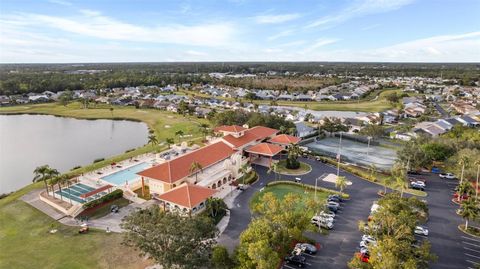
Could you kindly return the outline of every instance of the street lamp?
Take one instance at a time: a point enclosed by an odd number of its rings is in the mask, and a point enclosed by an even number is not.
[[[369,152],[370,142],[372,138],[373,137],[369,136],[366,138],[368,139],[367,154],[367,160],[369,156]]]
[[[323,173],[322,175],[316,178],[315,181],[315,185],[314,198],[316,202],[317,200],[317,181],[322,178],[323,174],[324,175]]]
[[[337,159],[337,178],[339,175],[340,162],[341,156],[341,148],[342,136],[343,132],[340,132],[339,146],[338,150]]]

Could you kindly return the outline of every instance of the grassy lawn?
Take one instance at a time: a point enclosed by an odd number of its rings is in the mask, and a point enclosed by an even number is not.
[[[300,195],[302,199],[299,203],[298,208],[304,210],[305,208],[305,204],[307,200],[314,199],[315,191],[311,189],[306,189],[300,186],[288,184],[277,184],[270,186],[266,186],[262,192],[255,193],[250,202],[250,208],[254,208],[256,204],[258,204],[265,193],[271,192],[279,199],[283,199],[283,197],[289,193],[292,193]],[[319,201],[326,200],[326,199],[330,193],[321,190],[317,190],[317,198]]]
[[[120,244],[123,236],[113,233],[107,234],[103,231],[92,230],[89,234],[78,235],[78,228],[62,225],[20,200],[19,197],[35,188],[42,187],[40,182],[26,187],[5,198],[0,200],[0,268],[58,268],[144,268],[149,262],[138,257],[138,253]],[[59,230],[55,235],[47,232],[53,227]]]
[[[71,103],[65,107],[56,103],[20,106],[4,107],[0,108],[0,114],[17,114],[22,113],[45,114],[83,119],[125,119],[145,122],[150,129],[154,131],[159,142],[163,142],[168,138],[174,138],[176,143],[178,143],[178,137],[175,137],[175,132],[181,130],[187,135],[193,135],[183,140],[188,141],[200,141],[203,137],[198,126],[200,123],[207,123],[206,119],[199,119],[190,116],[184,117],[181,115],[169,112],[152,109],[137,109],[133,107],[114,106],[113,114],[110,110],[111,106],[102,104],[87,109],[83,109],[80,103]],[[165,150],[168,145],[159,145],[155,146],[149,145],[145,145],[134,150],[123,154],[108,158],[102,161],[70,171],[71,174],[78,174],[90,171],[106,166],[113,162],[118,162],[148,152]]]
[[[288,175],[302,175],[308,173],[312,170],[312,167],[310,165],[303,162],[300,162],[300,167],[297,169],[290,169],[286,168],[286,160],[280,160],[277,167],[276,172],[281,174]]]
[[[136,252],[131,249],[121,245],[122,235],[113,233],[107,234],[102,231],[93,231],[85,235],[79,235],[77,228],[62,225],[22,201],[18,199],[23,195],[34,189],[43,187],[42,183],[34,183],[23,188],[0,200],[0,268],[73,268],[144,268],[149,262],[140,258]],[[132,107],[114,107],[113,114],[106,104],[84,110],[79,103],[72,103],[65,107],[54,103],[45,104],[7,107],[0,108],[0,114],[16,114],[20,113],[45,114],[86,119],[127,119],[145,122],[155,133],[160,142],[170,137],[178,141],[174,134],[179,129],[192,136],[184,139],[190,141],[202,139],[198,125],[206,120],[183,116],[168,112],[150,109],[136,109]],[[123,154],[109,158],[103,161],[68,172],[75,175],[100,168],[112,162],[117,162],[143,153],[165,149],[168,146],[155,146],[147,145]],[[108,213],[110,206],[106,206],[107,212],[101,209],[93,218]],[[47,232],[53,227],[59,230],[53,235]]]
[[[122,198],[117,199],[106,203],[99,207],[93,208],[91,208],[92,210],[87,209],[78,216],[81,217],[87,217],[90,219],[97,219],[103,217],[107,215],[111,212],[110,210],[112,205],[116,205],[120,208],[127,206],[130,202],[130,201],[122,197]]]

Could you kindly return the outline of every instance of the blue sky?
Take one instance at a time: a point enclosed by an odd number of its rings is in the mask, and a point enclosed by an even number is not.
[[[75,1],[71,0],[1,0],[0,5],[0,62],[144,62],[167,61],[353,61],[418,62],[480,62],[480,0],[299,0],[295,1],[277,0],[174,1],[120,0]]]

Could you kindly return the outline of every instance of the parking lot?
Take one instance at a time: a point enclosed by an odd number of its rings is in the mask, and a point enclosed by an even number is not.
[[[471,238],[459,231],[457,226],[464,222],[454,211],[459,207],[451,201],[453,189],[456,185],[455,181],[444,180],[433,174],[427,174],[418,176],[427,180],[426,190],[429,196],[420,199],[426,199],[429,205],[430,218],[426,225],[429,230],[428,238],[432,245],[432,252],[438,256],[438,262],[431,264],[430,268],[437,269],[472,268],[475,263],[480,263],[480,239]],[[362,234],[358,229],[358,221],[367,219],[373,201],[378,200],[377,191],[383,187],[376,184],[366,181],[341,170],[341,174],[353,183],[344,190],[350,194],[350,201],[345,202],[335,221],[335,228],[326,235],[315,233],[308,236],[321,244],[320,252],[311,257],[307,256],[307,268],[347,268],[347,264],[358,249]],[[237,206],[231,209],[231,220],[225,232],[221,235],[219,242],[226,245],[231,251],[238,243],[239,234],[248,226],[251,218],[247,203],[253,194],[268,183],[267,178],[272,178],[264,167],[255,167],[260,177],[259,181],[238,197],[235,202]],[[315,185],[315,179],[325,173],[335,173],[337,168],[314,160],[303,159],[301,160],[312,165],[312,172],[301,177],[304,184]],[[334,189],[335,184],[318,180],[318,186]],[[294,180],[293,176],[282,176],[281,180]],[[284,265],[284,268],[298,268],[293,265]]]

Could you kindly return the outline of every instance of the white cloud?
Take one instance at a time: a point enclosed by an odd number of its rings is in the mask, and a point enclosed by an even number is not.
[[[307,28],[318,27],[330,27],[336,24],[338,24],[354,18],[372,14],[389,12],[390,11],[396,10],[406,5],[410,4],[415,0],[356,0],[348,7],[336,14],[325,16],[318,19],[307,25]]]
[[[260,24],[276,24],[283,23],[297,19],[301,17],[301,15],[297,13],[292,13],[290,14],[286,14],[266,15],[261,15],[254,17],[255,21]]]
[[[267,40],[271,41],[284,37],[288,36],[294,33],[294,31],[292,30],[286,30],[282,31],[278,33],[271,36],[267,37]]]
[[[207,53],[199,51],[193,50],[188,50],[185,52],[187,55],[196,56],[206,56],[207,54]]]
[[[53,4],[56,4],[66,6],[70,6],[73,4],[67,1],[61,0],[49,0],[47,1]]]
[[[339,41],[338,39],[328,38],[319,38],[321,39],[317,39],[314,43],[307,47],[304,51],[304,53],[309,52],[311,52],[321,47],[329,45],[335,43]]]
[[[177,44],[214,47],[228,44],[233,42],[235,27],[228,22],[191,25],[172,24],[168,25],[160,25],[152,27],[141,26],[123,22],[100,14],[99,12],[90,10],[80,10],[81,16],[68,18],[28,13],[10,16],[2,20],[2,24],[6,23],[12,25],[24,25],[25,31],[29,29],[40,25],[49,28],[88,37],[92,37],[105,40],[126,41],[171,44]]]

